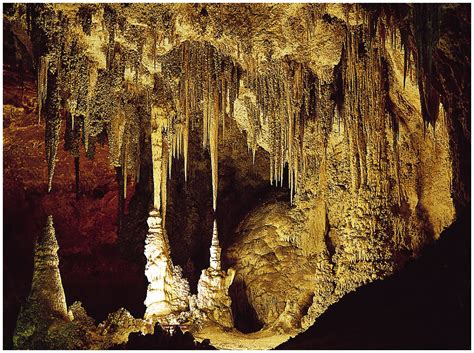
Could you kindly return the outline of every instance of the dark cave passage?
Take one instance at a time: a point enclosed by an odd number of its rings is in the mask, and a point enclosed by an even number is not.
[[[237,276],[229,289],[229,293],[232,300],[232,310],[235,328],[243,333],[257,332],[263,328],[263,324],[258,319],[257,314],[248,299],[245,282]]]

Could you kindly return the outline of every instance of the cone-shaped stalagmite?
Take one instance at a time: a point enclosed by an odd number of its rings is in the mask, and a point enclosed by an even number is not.
[[[34,271],[32,287],[29,299],[41,304],[42,308],[46,310],[56,317],[68,319],[65,295],[59,270],[59,259],[57,253],[59,249],[58,243],[56,239],[52,215],[47,217],[47,222],[42,234],[37,240],[35,246]]]
[[[217,227],[217,223],[214,219],[213,234],[210,251],[210,267],[216,270],[221,270],[221,252],[222,250],[219,244],[218,234]]]
[[[34,251],[34,268],[31,291],[25,305],[23,307],[18,318],[14,339],[14,344],[16,348],[34,348],[34,339],[47,331],[50,324],[57,321],[62,322],[66,322],[72,320],[68,314],[65,295],[59,270],[59,259],[57,253],[59,248],[55,235],[52,216],[48,216],[46,225],[42,233],[38,238],[35,244]]]
[[[221,250],[218,239],[217,221],[214,221],[213,234],[210,250],[210,267],[202,271],[198,284],[197,306],[209,319],[226,327],[233,327],[233,320],[231,308],[232,301],[228,293],[229,288],[233,281],[235,274],[235,270],[231,268],[226,272],[221,270]]]

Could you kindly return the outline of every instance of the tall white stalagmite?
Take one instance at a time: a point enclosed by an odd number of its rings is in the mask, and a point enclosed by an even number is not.
[[[154,192],[154,208],[150,213],[147,221],[149,228],[145,241],[145,254],[147,261],[145,272],[149,282],[145,303],[146,307],[145,318],[159,321],[166,320],[167,314],[186,311],[188,307],[189,285],[182,277],[179,266],[173,266],[167,237],[164,231],[164,218],[166,214],[166,191],[168,159],[171,159],[169,140],[164,140],[164,133],[169,132],[166,111],[162,107],[153,106],[151,112],[151,134]]]
[[[163,233],[162,224],[162,219],[158,211],[155,209],[150,212],[147,222],[149,228],[145,243],[145,255],[147,259],[147,263],[145,269],[145,274],[149,282],[147,292],[147,296],[144,303],[146,306],[145,319],[164,316],[170,313],[172,309],[170,302],[170,294],[166,287],[172,275],[172,267],[169,255],[169,250],[167,242]]]
[[[221,269],[221,248],[219,242],[218,236],[217,223],[214,219],[213,233],[211,245],[210,250],[210,267],[216,270],[220,271]]]
[[[228,290],[233,281],[236,272],[231,267],[226,272],[221,269],[221,249],[218,238],[217,222],[214,219],[213,234],[210,250],[210,266],[202,271],[198,284],[198,292],[196,302],[198,309],[206,315],[208,319],[218,323],[223,326],[228,327],[233,327],[233,320],[231,308],[232,301],[228,293]]]

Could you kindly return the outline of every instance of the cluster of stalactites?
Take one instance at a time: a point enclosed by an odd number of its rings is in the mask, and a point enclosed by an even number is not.
[[[339,116],[345,127],[345,135],[350,148],[351,182],[353,192],[368,183],[370,178],[367,157],[367,146],[369,142],[375,147],[378,160],[377,164],[381,165],[384,153],[381,149],[386,123],[386,106],[388,93],[385,86],[387,71],[386,63],[383,58],[385,53],[385,41],[376,41],[370,32],[370,28],[363,25],[353,29],[347,30],[344,45],[344,49],[341,61],[342,91],[343,99],[338,109]],[[380,25],[376,30],[381,31]]]
[[[171,155],[169,159],[169,171],[171,172],[172,157],[184,156],[184,171],[186,180],[188,173],[188,151],[190,130],[197,124],[197,118],[202,116],[202,144],[204,148],[208,148],[210,153],[212,174],[213,206],[215,211],[217,204],[218,174],[218,153],[219,125],[224,141],[225,131],[225,121],[228,116],[233,117],[234,103],[239,93],[240,69],[229,57],[223,55],[211,45],[206,43],[185,41],[177,50],[170,65],[178,69],[179,81],[177,89],[178,93],[176,101],[177,119],[169,129],[170,133],[168,139],[170,143]],[[173,68],[167,68],[165,63],[164,73],[171,72]]]
[[[396,8],[389,6],[378,7],[374,10],[365,12],[364,25],[368,25],[371,36],[378,36],[379,42],[384,44],[387,38],[391,38],[392,47],[397,47],[397,41],[398,35],[400,47],[404,52],[404,86],[408,75],[413,78],[414,70],[420,95],[421,112],[425,123],[435,125],[439,112],[439,107],[441,99],[439,92],[434,87],[435,80],[432,67],[433,54],[440,36],[440,25],[442,13],[442,6],[438,4],[412,4],[410,5],[397,5]],[[413,60],[416,65],[411,64]]]
[[[256,140],[258,132],[263,124],[269,124],[271,141],[270,162],[270,182],[282,185],[284,177],[284,166],[288,165],[288,182],[292,202],[293,196],[298,190],[298,181],[304,176],[305,168],[305,159],[303,143],[305,121],[316,116],[316,106],[320,90],[319,81],[312,71],[302,64],[291,60],[286,59],[277,63],[271,68],[262,73],[257,72],[255,66],[251,66],[244,80],[244,85],[254,92],[256,97],[256,107],[248,99],[246,104],[253,131],[248,135],[253,139],[250,144],[254,156],[257,145]]]
[[[233,118],[234,110],[234,103],[238,96],[241,76],[241,69],[229,58],[221,54],[211,44],[186,41],[163,61],[163,72],[169,83],[177,76],[177,97],[174,97],[176,113],[176,118],[168,118],[166,138],[169,148],[168,171],[171,178],[172,160],[176,157],[184,157],[185,180],[188,174],[188,148],[190,131],[196,126],[202,116],[202,145],[210,151],[212,175],[213,209],[217,207],[218,171],[218,149],[219,133],[225,140],[225,122],[227,117]],[[304,126],[306,120],[316,116],[316,105],[320,91],[319,80],[305,65],[285,58],[275,66],[261,73],[257,71],[257,65],[249,65],[243,83],[256,96],[256,103],[244,98],[250,123],[248,134],[248,145],[254,160],[262,125],[266,124],[270,127],[271,143],[270,166],[270,181],[276,185],[283,185],[285,165],[288,165],[288,183],[292,200],[293,196],[298,190],[298,181],[304,175],[305,161],[303,144]]]

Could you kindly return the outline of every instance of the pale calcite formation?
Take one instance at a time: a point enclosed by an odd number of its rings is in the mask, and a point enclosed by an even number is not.
[[[217,224],[214,220],[213,234],[210,252],[210,267],[202,271],[198,284],[198,291],[197,298],[192,298],[196,303],[197,309],[203,313],[207,319],[229,328],[233,327],[233,320],[231,308],[232,301],[228,293],[229,288],[234,278],[235,272],[231,267],[226,271],[221,270],[221,250],[218,238]]]
[[[141,332],[144,334],[153,332],[153,326],[149,324],[146,320],[138,319],[134,318],[125,308],[121,308],[116,311],[109,314],[106,320],[97,326],[97,331],[98,335],[102,336],[104,342],[100,348],[105,349],[115,345],[127,343],[130,333],[135,332]]]
[[[162,229],[162,220],[157,210],[152,210],[147,221],[149,229],[145,242],[145,254],[147,261],[145,272],[149,282],[145,304],[147,308],[145,314],[145,319],[158,319],[166,316],[172,313],[178,313],[182,311],[186,311],[188,307],[189,286],[186,280],[182,278],[182,272],[180,268],[173,266],[170,256],[168,240]]]
[[[214,220],[213,227],[213,234],[211,242],[210,253],[210,268],[215,269],[213,270],[220,271],[221,269],[221,254],[222,250],[219,243],[218,234],[217,224],[216,220]]]

